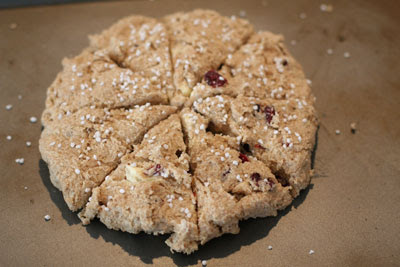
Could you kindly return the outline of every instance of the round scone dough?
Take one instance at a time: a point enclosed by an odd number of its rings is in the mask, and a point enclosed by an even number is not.
[[[42,115],[43,130],[39,144],[42,157],[49,167],[51,182],[61,191],[68,206],[73,211],[80,210],[79,217],[85,225],[96,217],[109,228],[133,233],[172,234],[166,241],[172,251],[190,254],[208,241],[225,233],[239,233],[239,220],[259,217],[276,216],[277,212],[287,207],[310,183],[311,169],[311,154],[314,147],[317,122],[313,96],[300,66],[283,45],[283,37],[269,32],[256,32],[248,21],[234,17],[229,18],[209,10],[196,10],[186,13],[179,12],[160,19],[138,16],[124,18],[99,34],[90,36],[90,46],[76,57],[63,59],[63,68],[47,91],[46,107]]]

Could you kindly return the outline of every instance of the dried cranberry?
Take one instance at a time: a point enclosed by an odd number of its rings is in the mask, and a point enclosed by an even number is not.
[[[207,72],[204,77],[207,84],[213,87],[214,88],[224,86],[227,82],[227,80],[217,72],[215,70],[211,70]]]
[[[161,165],[160,164],[156,164],[156,166],[155,171],[158,172],[161,170]]]
[[[261,176],[260,174],[256,172],[256,173],[251,174],[251,179],[256,182],[257,186],[259,184],[257,183],[261,180]]]
[[[257,144],[253,145],[257,148],[262,149],[266,149],[264,147],[259,144]]]
[[[152,175],[152,176],[159,175],[161,174],[162,166],[160,164],[156,164],[156,165],[149,168],[148,170],[151,170],[154,166],[154,169]]]
[[[284,146],[287,147],[291,146],[290,145],[290,143],[285,142],[281,144]]]
[[[250,160],[248,158],[245,154],[241,153],[240,152],[239,157],[242,161],[242,163],[247,162]]]
[[[264,110],[264,112],[266,115],[266,119],[269,124],[270,124],[272,120],[274,115],[276,114],[275,111],[274,107],[270,106],[266,106]]]
[[[268,178],[267,180],[268,182],[269,187],[270,185],[270,189],[271,191],[275,183],[271,178]]]

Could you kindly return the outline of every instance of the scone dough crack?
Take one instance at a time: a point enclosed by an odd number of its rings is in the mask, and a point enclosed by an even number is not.
[[[141,16],[132,16],[122,19],[101,33],[90,36],[90,46],[75,57],[63,60],[63,69],[48,89],[45,109],[42,116],[43,130],[39,144],[42,157],[49,167],[51,181],[61,191],[68,206],[73,211],[81,210],[79,216],[85,225],[96,217],[109,228],[134,233],[171,234],[166,243],[174,251],[190,254],[208,241],[225,233],[239,233],[239,220],[258,217],[274,216],[288,205],[310,183],[311,159],[317,123],[313,96],[300,66],[285,48],[282,36],[263,31],[256,32],[248,21],[234,17],[228,18],[209,10],[195,10],[187,13],[180,12],[158,19]]]

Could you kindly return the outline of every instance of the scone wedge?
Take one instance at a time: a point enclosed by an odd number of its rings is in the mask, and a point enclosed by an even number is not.
[[[204,77],[193,89],[189,102],[193,103],[196,99],[223,94],[234,97],[241,95],[252,97],[266,98],[266,97],[278,100],[284,100],[296,98],[302,101],[304,100],[310,103],[314,102],[314,98],[300,65],[292,56],[283,44],[283,37],[266,31],[262,31],[253,34],[244,45],[227,57],[218,73],[227,83],[222,86],[211,86]]]
[[[244,155],[239,151],[240,145],[236,138],[211,133],[206,131],[208,127],[208,120],[202,116],[185,108],[182,112],[182,119],[185,131],[188,137],[188,145],[195,184],[195,191],[197,198],[199,240],[202,244],[225,233],[231,233],[235,234],[239,232],[238,221],[244,219],[277,215],[277,210],[283,209],[291,203],[292,197],[288,187],[284,187],[280,184],[267,166],[253,157]]]
[[[115,171],[110,174],[102,185],[95,189],[89,202],[79,215],[84,224],[88,224],[96,215],[108,228],[135,233],[143,231],[147,233],[158,234],[173,233],[166,242],[172,250],[189,254],[198,248],[198,232],[197,223],[196,200],[192,190],[192,177],[189,173],[189,157],[186,153],[186,147],[183,137],[180,119],[178,115],[174,114],[150,130],[142,142],[134,148],[134,152],[123,157],[122,162]]]
[[[196,111],[210,119],[214,131],[223,133],[235,137],[240,141],[242,153],[256,157],[270,167],[278,180],[283,186],[291,186],[292,195],[296,197],[300,191],[309,185],[311,174],[311,155],[315,142],[314,138],[317,126],[315,111],[312,105],[304,101],[295,100],[278,100],[270,98],[263,99],[251,97],[240,96],[233,98],[226,96],[216,96],[197,100],[193,106]]]
[[[112,110],[91,108],[84,108],[68,116],[64,117],[62,121],[52,123],[43,130],[39,143],[39,147],[43,160],[48,164],[51,182],[63,193],[64,199],[71,210],[76,211],[84,206],[91,194],[91,190],[102,182],[107,174],[116,168],[122,156],[131,151],[133,145],[140,142],[147,130],[176,111],[176,107],[160,105],[152,106],[148,104],[130,109],[116,109]]]
[[[211,70],[217,70],[229,55],[237,50],[250,36],[253,32],[253,26],[245,20],[233,17],[229,18],[219,15],[216,11],[198,9],[187,13],[179,12],[165,17],[164,20],[169,32],[171,49],[171,54],[174,71],[173,80],[176,90],[175,95],[170,96],[172,104],[180,106],[185,104],[186,100],[190,96],[194,86],[202,79],[205,73]]]

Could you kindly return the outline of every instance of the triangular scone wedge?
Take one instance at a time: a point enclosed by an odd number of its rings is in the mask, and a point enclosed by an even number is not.
[[[152,106],[148,104],[131,109],[116,109],[112,110],[84,108],[49,125],[43,130],[39,143],[39,148],[43,159],[48,165],[51,181],[62,193],[69,208],[74,211],[83,207],[91,194],[91,190],[102,182],[106,176],[116,167],[122,156],[130,151],[133,145],[141,141],[144,135],[150,128],[176,111],[175,107],[159,105]]]
[[[176,94],[171,99],[171,104],[182,105],[186,99],[190,95],[193,88],[203,77],[205,73],[211,70],[217,70],[224,61],[228,54],[232,53],[247,40],[253,31],[252,25],[245,20],[236,18],[229,18],[222,16],[215,11],[207,10],[193,10],[195,11],[184,13],[180,12],[167,16],[164,20],[169,31],[171,46],[171,55],[174,71],[173,78],[176,90]]]
[[[280,100],[285,100],[291,98],[295,98],[306,101],[312,105],[314,101],[314,97],[308,84],[301,66],[291,55],[283,43],[283,37],[269,32],[259,32],[252,35],[249,39],[247,43],[242,46],[235,52],[228,56],[222,68],[217,72],[227,81],[226,85],[215,88],[207,84],[204,79],[193,88],[189,103],[193,103],[196,99],[223,94],[234,97],[241,95],[263,98],[270,98]]]
[[[199,238],[202,245],[209,240],[225,233],[239,233],[238,221],[242,219],[277,215],[277,210],[283,209],[291,203],[292,199],[288,187],[281,186],[266,165],[254,157],[247,156],[239,152],[240,144],[235,138],[211,133],[206,131],[208,124],[208,120],[196,113],[185,108],[181,114],[185,132],[187,133],[189,153],[191,158],[191,167],[194,171],[195,191],[197,196],[198,216]]]
[[[153,18],[141,16],[130,16],[120,20],[101,33],[96,35],[89,36],[91,47],[97,50],[102,50],[114,61],[121,67],[128,68],[134,72],[144,72],[146,77],[150,78],[152,83],[160,86],[168,91],[173,91],[172,72],[172,67],[169,48],[169,37],[165,25]]]
[[[90,200],[84,209],[79,215],[84,224],[88,224],[96,215],[108,228],[135,233],[143,232],[157,234],[173,233],[166,242],[172,250],[189,254],[198,248],[198,236],[196,202],[191,188],[192,178],[189,172],[189,162],[183,137],[179,115],[171,115],[167,120],[163,121],[148,132],[140,145],[135,146],[134,152],[125,156],[116,170],[112,172],[102,185],[95,189]]]
[[[311,155],[315,142],[315,135],[317,127],[317,121],[315,111],[312,105],[296,98],[287,100],[262,99],[240,96],[234,99],[227,96],[217,96],[197,100],[194,104],[194,109],[211,120],[213,130],[240,138],[243,153],[254,156],[267,164],[283,186],[291,186],[293,196],[297,196],[301,190],[307,187],[310,181]]]
[[[62,119],[67,114],[72,113],[79,109],[84,107],[111,108],[130,107],[147,103],[158,104],[168,104],[167,90],[162,81],[148,70],[140,70],[134,71],[120,66],[109,57],[106,50],[95,51],[91,48],[85,50],[79,55],[73,58],[65,58],[63,61],[63,69],[57,76],[47,91],[46,108],[42,115],[42,122],[45,126],[54,121]]]

